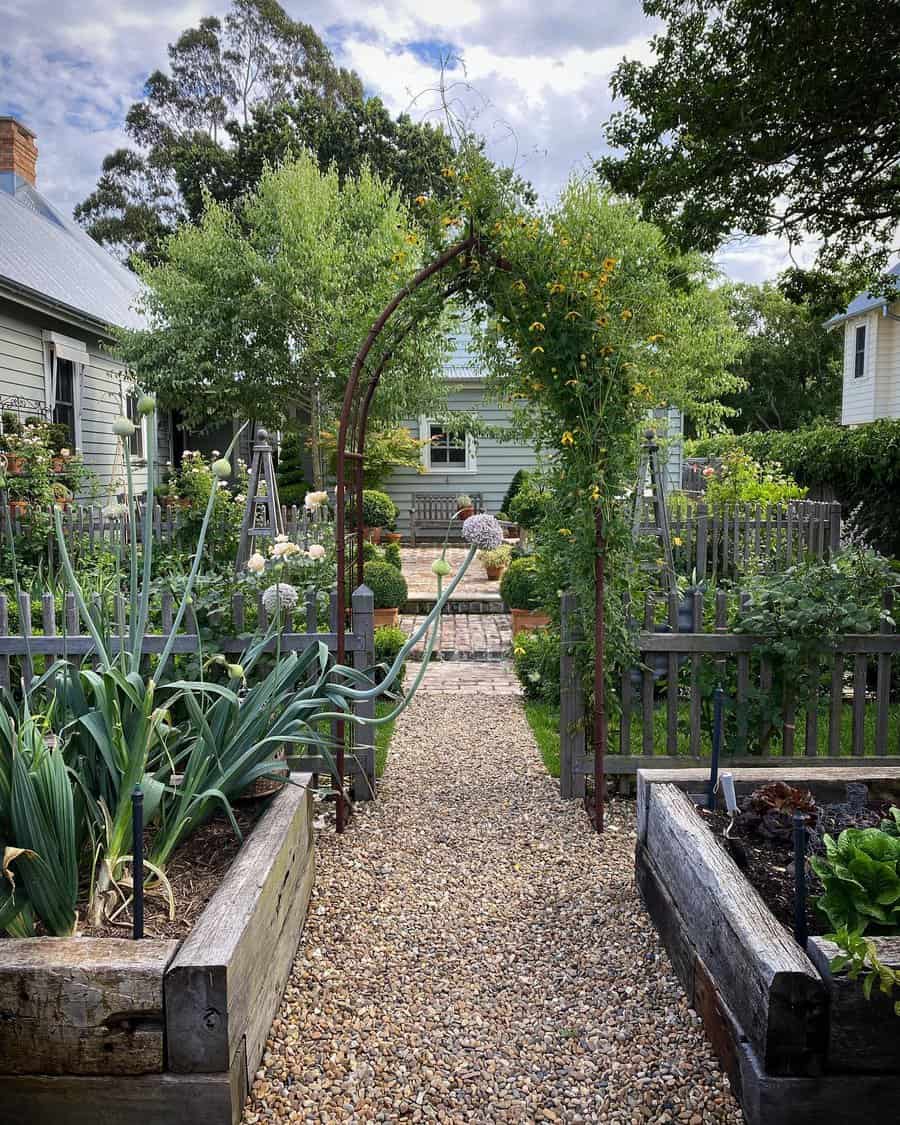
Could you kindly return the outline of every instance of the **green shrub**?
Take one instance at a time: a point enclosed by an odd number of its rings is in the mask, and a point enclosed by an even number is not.
[[[370,541],[366,540],[363,542],[362,553],[364,562],[369,562],[375,560],[383,561],[383,554],[375,544]]]
[[[397,608],[406,601],[408,593],[407,583],[400,571],[389,563],[381,560],[374,560],[364,564],[364,583],[372,590],[374,597],[374,608],[379,609]]]
[[[395,521],[397,514],[396,506],[387,494],[376,490],[363,490],[363,496],[362,513],[364,526],[373,528],[378,527],[388,527]]]
[[[512,501],[516,496],[529,476],[528,470],[520,469],[514,474],[501,505],[501,511],[509,514]]]
[[[500,582],[500,593],[503,600],[510,609],[533,610],[540,607],[541,597],[537,558],[531,555],[512,560]]]
[[[717,457],[734,448],[742,449],[760,462],[777,462],[802,485],[812,489],[831,489],[841,503],[851,532],[864,538],[869,545],[885,554],[900,557],[900,420],[884,419],[852,428],[826,424],[792,431],[769,431],[721,435],[692,443],[691,452],[698,456]]]
[[[295,505],[302,508],[306,494],[309,490],[303,463],[303,440],[299,434],[292,433],[286,435],[282,441],[279,453],[276,477],[280,502],[286,506]]]
[[[760,463],[742,449],[731,449],[723,456],[721,464],[708,479],[705,498],[708,504],[716,506],[732,506],[740,504],[779,504],[804,498],[807,490],[803,488],[775,462]]]
[[[550,493],[541,487],[531,478],[527,478],[509,505],[505,506],[511,520],[528,530],[536,529],[542,522],[546,516],[550,500]]]
[[[406,634],[397,626],[383,626],[376,629],[374,633],[374,654],[376,664],[392,665],[407,639]]]
[[[385,561],[396,568],[397,570],[402,571],[402,560],[399,543],[394,542],[385,544],[383,551],[383,557]]]
[[[557,706],[560,700],[560,634],[551,630],[538,630],[517,635],[513,644],[513,659],[514,671],[522,686],[526,699],[542,701]]]

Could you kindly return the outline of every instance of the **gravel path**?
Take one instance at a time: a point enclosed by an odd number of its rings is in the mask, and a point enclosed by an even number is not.
[[[380,801],[362,814],[343,838],[320,832],[317,885],[297,962],[245,1115],[246,1122],[480,1122],[739,1123],[742,1118],[633,890],[633,803],[614,803],[602,842],[589,831],[584,811],[560,799],[540,762],[518,700],[508,696],[422,694],[397,724]]]

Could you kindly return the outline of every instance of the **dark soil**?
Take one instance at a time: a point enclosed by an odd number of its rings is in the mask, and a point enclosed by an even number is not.
[[[743,825],[739,814],[730,829],[732,818],[727,812],[713,812],[700,808],[700,813],[720,843],[731,856],[778,920],[793,934],[795,888],[793,843],[767,838]],[[821,836],[826,833],[836,838],[846,828],[876,827],[887,814],[887,804],[846,802],[820,806],[816,828],[808,832],[807,855],[825,854]],[[809,935],[821,935],[832,930],[828,920],[815,906],[815,899],[822,894],[821,882],[807,863],[806,873],[807,893],[806,914]]]
[[[224,813],[219,813],[184,841],[171,858],[166,869],[175,904],[175,919],[170,921],[168,898],[160,887],[148,886],[145,895],[145,937],[183,939],[188,936],[196,920],[222,881],[241,847],[241,843]],[[132,930],[132,914],[130,902],[116,917],[115,921],[96,928],[86,924],[88,914],[87,893],[78,906],[79,935],[91,937],[130,937]],[[233,807],[235,817],[245,840],[270,802],[262,799],[237,802]],[[152,828],[145,835],[145,849],[149,850],[152,840]],[[145,879],[150,883],[150,872],[145,872]]]

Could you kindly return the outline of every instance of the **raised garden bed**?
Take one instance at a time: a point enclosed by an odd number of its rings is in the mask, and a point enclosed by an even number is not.
[[[804,952],[723,848],[686,791],[703,791],[705,770],[639,770],[636,882],[676,971],[743,1108],[747,1125],[819,1125],[824,1121],[853,1125],[885,1115],[892,1120],[900,1103],[900,1022],[887,998],[875,994],[871,1002],[864,1000],[860,984],[831,974],[827,964],[836,951],[820,936],[811,937]],[[900,801],[900,767],[821,769],[811,766],[750,768],[733,770],[739,795],[776,779],[811,789],[820,805],[842,801],[847,782],[864,782],[874,800]],[[881,958],[890,966],[900,964],[900,938],[877,938]]]
[[[0,942],[0,1121],[26,1125],[132,1125],[237,1125],[297,948],[315,875],[311,794],[308,775],[292,774],[292,782],[272,799],[186,938],[135,940],[113,937],[38,938]]]

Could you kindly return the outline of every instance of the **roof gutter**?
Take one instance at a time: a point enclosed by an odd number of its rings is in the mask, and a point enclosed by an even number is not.
[[[63,302],[58,301],[8,278],[0,277],[0,295],[20,304],[42,313],[49,313],[59,319],[92,332],[110,341],[115,340],[110,324]]]

